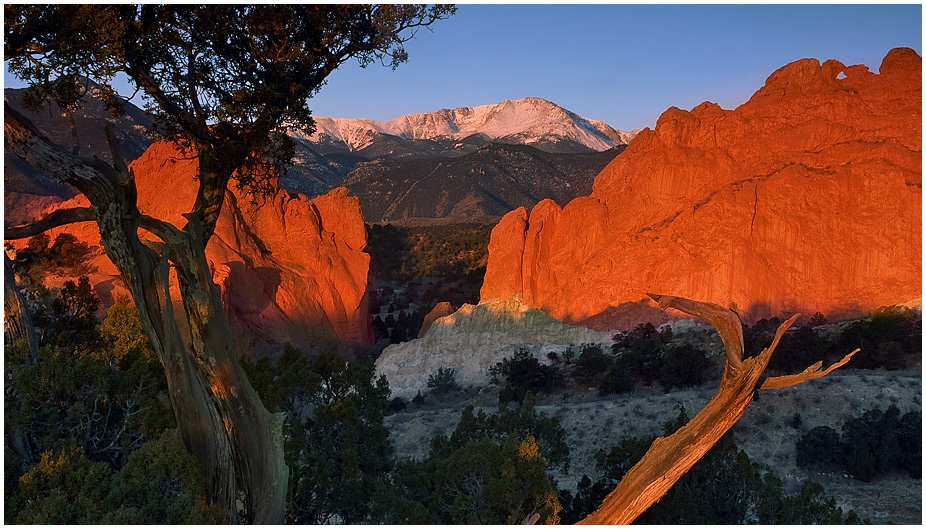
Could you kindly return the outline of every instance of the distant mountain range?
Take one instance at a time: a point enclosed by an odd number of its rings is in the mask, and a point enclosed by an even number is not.
[[[376,222],[412,221],[420,223],[427,219],[443,219],[447,221],[494,220],[520,206],[533,206],[546,197],[562,202],[590,193],[595,176],[627,146],[621,144],[604,152],[566,153],[550,153],[530,146],[487,143],[475,151],[458,157],[435,156],[415,159],[386,159],[362,163],[343,180],[343,185],[359,198],[366,220]]]
[[[637,133],[617,130],[602,122],[584,118],[542,98],[527,97],[515,100],[506,100],[497,104],[439,110],[435,112],[404,115],[389,121],[316,117],[317,132],[304,140],[316,146],[318,151],[343,150],[360,153],[399,154],[402,147],[436,154],[435,150],[467,152],[473,145],[480,146],[487,142],[528,145],[550,152],[570,153],[603,151],[628,142]],[[397,148],[387,152],[382,147],[383,143]]]
[[[296,142],[296,155],[281,180],[283,188],[313,197],[343,184],[359,197],[368,222],[390,221],[419,217],[470,220],[474,217],[498,217],[519,206],[531,207],[544,197],[564,201],[590,192],[592,178],[619,153],[637,131],[625,132],[580,116],[542,98],[524,98],[495,104],[401,116],[390,121],[316,117],[317,132],[308,137],[295,131],[290,134]],[[76,117],[82,155],[110,159],[103,131],[106,122],[114,122],[127,162],[139,156],[152,141],[145,133],[152,120],[140,109],[128,103],[125,116],[113,119],[95,99],[82,106]],[[54,201],[70,198],[74,192],[11,156],[5,155],[5,210],[7,223],[23,221]],[[54,107],[29,115],[38,127],[63,146],[74,145],[67,122]],[[24,111],[21,104],[22,90],[6,89],[4,98],[17,110]]]
[[[524,98],[491,105],[440,110],[435,112],[404,115],[389,121],[316,117],[316,133],[307,137],[294,132],[303,154],[313,153],[294,164],[293,172],[312,173],[301,180],[306,183],[324,173],[360,198],[366,220],[374,222],[437,218],[448,220],[497,217],[519,206],[532,206],[545,197],[564,202],[590,192],[592,180],[626,145],[639,131],[626,132],[615,129],[602,122],[585,118],[541,98]]]

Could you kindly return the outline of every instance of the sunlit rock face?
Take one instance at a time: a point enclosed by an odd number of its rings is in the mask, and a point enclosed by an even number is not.
[[[809,316],[818,310],[835,317],[856,315],[921,297],[922,110],[921,99],[921,56],[906,48],[889,51],[876,75],[861,65],[847,67],[837,61],[800,60],[778,69],[749,101],[731,111],[706,102],[688,112],[672,107],[659,118],[655,130],[645,130],[596,178],[591,196],[576,199],[562,208],[550,201],[540,202],[529,214],[522,208],[506,214],[492,233],[482,299],[514,295],[564,321],[602,328],[624,328],[658,314],[644,299],[648,291],[737,306],[747,321],[797,311]]]
[[[371,343],[367,302],[365,295],[370,256],[363,251],[366,244],[366,234],[358,199],[348,196],[346,188],[338,188],[311,200],[279,190],[264,197],[247,196],[232,185],[205,253],[243,351],[266,351],[271,346],[288,342],[305,347],[334,341],[360,343]],[[186,222],[182,215],[191,209],[196,197],[196,162],[180,155],[171,144],[162,142],[154,144],[129,167],[135,174],[140,212],[182,227]],[[91,279],[104,303],[110,303],[115,292],[124,291],[114,265],[102,254],[91,263],[96,269]],[[94,222],[65,228],[92,246],[99,246],[99,235]],[[173,299],[180,299],[173,280]],[[62,230],[50,233],[52,238]]]
[[[487,370],[506,357],[510,357],[520,348],[527,348],[543,361],[547,361],[546,352],[573,344],[596,343],[608,340],[608,334],[565,324],[536,309],[529,307],[516,298],[487,300],[477,305],[465,305],[454,313],[434,321],[422,338],[387,347],[376,362],[376,376],[385,375],[394,396],[413,398],[419,390],[426,391],[429,376],[437,373],[440,368],[451,368],[455,370],[458,385],[479,387],[488,384]]]
[[[457,310],[447,300],[436,304],[428,314],[424,318],[418,334],[415,338],[422,338],[434,322],[438,319],[450,315]]]

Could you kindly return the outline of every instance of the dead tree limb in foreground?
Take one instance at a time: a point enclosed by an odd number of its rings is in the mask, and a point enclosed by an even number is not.
[[[717,328],[726,350],[726,363],[718,392],[690,422],[670,436],[656,439],[644,457],[627,473],[614,490],[604,500],[601,507],[580,522],[580,524],[628,524],[666,494],[669,490],[740,418],[753,400],[758,389],[774,389],[796,385],[825,375],[849,361],[858,349],[824,370],[820,361],[799,374],[767,378],[760,386],[760,379],[781,337],[800,315],[796,314],[779,326],[771,345],[755,357],[743,359],[744,347],[741,321],[735,313],[716,304],[694,301],[676,297],[648,294],[664,309],[671,307],[707,321]]]

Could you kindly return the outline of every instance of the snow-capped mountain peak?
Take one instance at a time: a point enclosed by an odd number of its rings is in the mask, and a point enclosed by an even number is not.
[[[439,110],[434,112],[407,114],[388,121],[323,117],[315,117],[316,133],[304,140],[315,143],[342,144],[352,150],[360,150],[372,144],[379,135],[390,135],[409,140],[457,140],[480,134],[491,141],[532,145],[542,149],[546,146],[562,143],[574,144],[579,149],[602,151],[627,142],[636,133],[617,130],[600,121],[587,119],[542,98],[527,97],[520,99],[503,101],[497,104]]]

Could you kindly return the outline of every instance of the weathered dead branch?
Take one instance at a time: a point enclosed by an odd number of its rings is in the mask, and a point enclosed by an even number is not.
[[[849,361],[858,350],[854,351],[835,364],[824,370],[821,363],[814,364],[799,374],[775,377],[760,381],[771,357],[781,338],[800,315],[795,315],[780,325],[770,346],[754,357],[743,359],[744,346],[741,321],[735,313],[716,304],[695,301],[674,297],[649,294],[663,309],[673,308],[707,321],[716,327],[726,349],[726,363],[718,392],[690,422],[670,436],[656,439],[641,461],[628,472],[614,490],[604,500],[601,507],[578,523],[583,524],[628,524],[666,494],[671,487],[738,421],[753,400],[758,389],[773,389],[790,386],[824,376]]]

